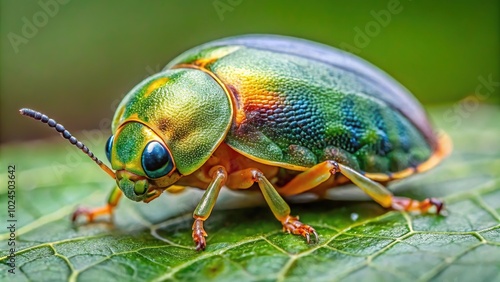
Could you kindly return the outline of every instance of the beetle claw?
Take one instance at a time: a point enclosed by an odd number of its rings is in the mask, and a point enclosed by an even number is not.
[[[413,211],[423,213],[427,213],[432,206],[436,207],[436,214],[441,214],[443,210],[444,206],[443,202],[435,198],[428,198],[422,201],[412,200],[414,199],[403,197],[392,197],[392,208],[396,210]]]
[[[444,203],[441,201],[435,198],[432,198],[428,199],[430,204],[436,207],[436,212],[438,215],[441,214],[442,211],[444,207]]]
[[[78,217],[83,216],[87,217],[86,218],[88,223],[94,222],[94,220],[97,216],[104,215],[112,215],[113,209],[114,208],[110,205],[106,205],[106,206],[90,209],[85,207],[78,207],[73,213],[71,217],[71,221],[74,223],[77,221]]]
[[[292,234],[299,235],[306,238],[307,243],[318,243],[319,241],[319,237],[317,233],[314,228],[308,225],[303,223],[298,220],[298,217],[288,216],[287,217],[284,221],[282,221],[283,226],[283,230],[287,232]],[[315,235],[314,236],[314,240],[311,240],[311,234]]]
[[[198,242],[195,238],[196,247],[196,251],[201,251],[205,250],[206,246],[206,241],[204,237],[199,237],[199,241]]]
[[[208,236],[203,227],[203,220],[199,219],[195,219],[195,221],[192,227],[193,232],[192,235],[193,240],[196,246],[196,251],[200,251],[205,250],[206,245],[206,241],[205,237]]]
[[[315,238],[315,242],[318,243],[319,241],[319,237],[317,232],[313,229],[313,233]]]
[[[83,215],[84,216],[86,217],[87,221],[87,222],[91,222],[93,219],[92,213],[91,213],[90,209],[83,207],[79,207],[72,213],[71,220],[74,224],[78,218]]]

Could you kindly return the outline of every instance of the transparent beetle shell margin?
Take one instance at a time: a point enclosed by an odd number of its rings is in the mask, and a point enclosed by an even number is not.
[[[436,136],[424,111],[415,98],[401,85],[380,70],[359,58],[334,48],[300,39],[270,35],[249,35],[213,41],[190,50],[177,57],[160,72],[142,81],[126,95],[116,111],[112,126],[113,133],[106,145],[106,153],[113,169],[108,168],[62,126],[41,113],[23,108],[21,113],[46,123],[87,154],[116,181],[117,186],[112,192],[105,206],[92,209],[79,208],[73,215],[73,220],[84,215],[90,223],[98,216],[112,213],[123,194],[134,201],[149,202],[174,186],[190,186],[204,189],[205,193],[195,211],[192,236],[197,250],[205,249],[207,234],[203,227],[215,204],[219,191],[224,185],[231,189],[247,189],[257,184],[275,217],[281,222],[285,231],[318,241],[318,235],[313,228],[290,215],[290,208],[282,197],[311,192],[321,197],[327,189],[352,182],[382,206],[399,210],[426,212],[434,206],[439,214],[444,204],[433,197],[421,201],[395,196],[381,184],[427,170],[438,164],[451,150],[451,142],[445,134]]]

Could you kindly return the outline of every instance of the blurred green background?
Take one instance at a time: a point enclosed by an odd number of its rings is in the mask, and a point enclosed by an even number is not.
[[[19,116],[17,110],[22,107],[31,107],[47,114],[63,124],[72,132],[101,127],[100,122],[113,116],[113,109],[120,98],[141,80],[157,71],[178,54],[199,44],[222,37],[252,33],[270,33],[301,37],[349,50],[385,70],[413,92],[424,105],[447,104],[454,110],[461,105],[457,102],[468,96],[479,102],[499,103],[500,4],[498,0],[468,1],[413,1],[409,0],[347,1],[282,1],[251,0],[167,1],[117,1],[42,0],[38,1],[0,1],[1,73],[0,89],[1,97],[1,142],[43,138],[56,134],[40,124]],[[482,83],[480,77],[495,82],[481,89],[485,95],[479,96],[474,92]]]

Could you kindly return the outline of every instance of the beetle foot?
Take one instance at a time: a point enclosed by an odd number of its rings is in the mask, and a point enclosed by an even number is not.
[[[78,207],[73,213],[71,217],[72,222],[75,223],[77,219],[81,216],[85,216],[87,220],[88,223],[93,222],[96,217],[103,215],[109,215],[111,216],[113,211],[113,207],[110,205],[106,205],[101,207],[91,209],[83,207]]]
[[[192,235],[193,240],[196,246],[196,250],[199,251],[204,250],[206,246],[206,241],[205,237],[208,236],[203,227],[203,220],[198,218],[197,219],[196,218],[192,227],[193,232]]]
[[[283,227],[283,231],[287,232],[292,234],[299,235],[306,238],[307,243],[311,243],[311,235],[314,235],[313,242],[317,243],[319,242],[319,238],[317,233],[314,228],[310,226],[299,221],[299,217],[288,216],[282,221]]]
[[[443,202],[435,198],[428,198],[422,201],[412,200],[414,199],[403,197],[393,197],[392,202],[392,208],[396,210],[413,211],[417,211],[423,213],[427,213],[432,206],[436,207],[436,214],[441,214],[443,210],[444,206]]]

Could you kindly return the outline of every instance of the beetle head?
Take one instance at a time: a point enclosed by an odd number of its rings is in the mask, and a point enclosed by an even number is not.
[[[23,108],[20,113],[45,123],[54,128],[66,139],[89,156],[109,175],[115,179],[119,187],[127,197],[135,201],[149,201],[159,196],[163,190],[175,183],[184,175],[191,175],[204,164],[223,141],[231,125],[233,114],[232,97],[217,78],[202,70],[186,68],[166,70],[145,79],[130,91],[118,105],[112,124],[114,135],[110,137],[106,146],[107,157],[116,173],[95,157],[93,153],[59,124],[41,113]]]
[[[113,169],[117,170],[116,175],[117,183],[128,198],[137,201],[148,201],[176,182],[180,177],[192,174],[204,164],[224,139],[230,127],[233,114],[232,104],[229,95],[212,76],[202,71],[194,69],[166,70],[147,78],[131,90],[118,105],[112,124],[114,135],[108,142],[107,148],[108,156]]]
[[[145,124],[138,122],[131,121],[123,124],[118,128],[114,135],[109,138],[106,145],[106,154],[112,166],[116,171],[116,182],[127,198],[136,201],[143,201],[147,202],[159,196],[165,187],[169,186],[176,182],[182,175],[177,171],[173,157],[164,141],[150,128]]]

